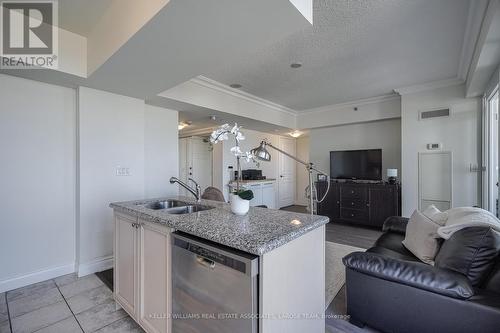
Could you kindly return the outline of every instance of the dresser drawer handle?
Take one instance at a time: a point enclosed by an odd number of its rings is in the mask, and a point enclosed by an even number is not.
[[[354,194],[354,190],[351,190],[351,194]]]
[[[354,214],[351,214],[351,217],[354,217]]]
[[[351,205],[354,206],[354,202],[351,202]]]

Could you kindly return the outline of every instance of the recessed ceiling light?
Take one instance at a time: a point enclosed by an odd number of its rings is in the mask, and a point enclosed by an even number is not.
[[[193,123],[190,121],[183,121],[179,123],[178,126],[178,130],[181,130],[187,127],[188,126],[189,126]]]
[[[293,62],[290,66],[290,67],[295,69],[298,68],[302,67],[302,64],[298,62],[294,63]]]
[[[303,133],[297,130],[294,131],[288,134],[294,138],[296,138],[300,137]]]
[[[242,87],[242,85],[240,84],[234,83],[229,85],[231,86],[229,87],[236,89],[238,89]]]

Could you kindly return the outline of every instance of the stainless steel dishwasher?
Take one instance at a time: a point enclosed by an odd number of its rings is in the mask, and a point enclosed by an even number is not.
[[[258,333],[258,256],[253,255],[182,233],[176,231],[173,235],[172,264],[172,325],[173,333]]]

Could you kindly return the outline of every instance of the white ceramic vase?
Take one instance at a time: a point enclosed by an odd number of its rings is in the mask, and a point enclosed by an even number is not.
[[[235,194],[231,194],[231,201],[230,199],[231,205],[231,210],[234,214],[239,215],[244,215],[248,213],[249,209],[249,205],[250,201],[241,198],[237,195]]]

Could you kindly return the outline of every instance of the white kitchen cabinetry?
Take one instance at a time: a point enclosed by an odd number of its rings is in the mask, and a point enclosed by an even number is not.
[[[170,333],[170,321],[166,318],[170,311],[171,302],[170,291],[170,229],[163,226],[158,226],[124,214],[115,213],[115,220],[115,299],[136,322],[138,322],[147,333]]]
[[[114,283],[114,292],[116,301],[132,316],[136,316],[136,304],[138,303],[137,284],[137,276],[138,270],[137,263],[138,259],[137,246],[137,234],[136,223],[138,219],[119,214],[115,214],[115,228]]]
[[[262,186],[262,200],[263,204],[267,205],[268,207],[273,209],[276,208],[275,200],[276,196],[275,191],[275,184],[273,183],[263,183]]]
[[[250,206],[257,206],[264,205],[272,209],[276,209],[276,201],[275,181],[270,181],[268,182],[244,183],[240,184],[240,188],[247,190],[252,190],[254,197],[250,202]],[[236,188],[236,183],[234,182],[230,184],[231,191]]]

